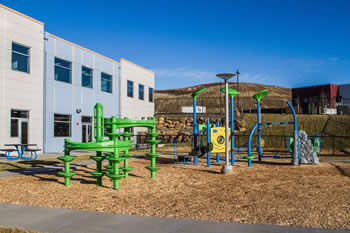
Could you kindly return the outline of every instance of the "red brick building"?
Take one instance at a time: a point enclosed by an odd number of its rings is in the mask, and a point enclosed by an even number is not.
[[[322,114],[325,108],[335,108],[336,98],[339,86],[335,84],[329,84],[325,85],[313,86],[298,88],[292,88],[293,107],[297,113],[306,114]]]

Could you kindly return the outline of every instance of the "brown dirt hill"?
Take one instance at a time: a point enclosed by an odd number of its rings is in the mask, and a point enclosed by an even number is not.
[[[173,89],[157,90],[155,92],[155,98],[166,98],[191,97],[192,92],[201,88],[208,88],[207,92],[202,93],[201,96],[208,96],[212,97],[216,96],[220,96],[220,88],[224,87],[224,82],[216,82],[214,83],[210,83],[198,85],[182,88]],[[270,91],[269,96],[272,97],[284,97],[291,98],[292,92],[290,88],[286,88],[277,86],[270,85],[266,85],[250,83],[240,83],[240,96],[250,97],[259,91],[266,89]],[[229,86],[230,88],[237,89],[236,83],[230,81]]]
[[[201,88],[208,88],[208,90],[200,94],[197,101],[198,106],[206,106],[206,113],[224,113],[224,95],[220,92],[220,88],[224,87],[224,83],[217,82],[215,83],[211,83],[176,89],[158,90],[155,91],[155,104],[156,114],[165,113],[181,113],[181,106],[192,106],[192,98],[191,96],[192,92]],[[262,100],[262,109],[268,109],[277,110],[278,112],[283,111],[287,107],[286,102],[292,100],[292,93],[291,89],[277,86],[248,83],[240,83],[239,108],[242,111],[249,112],[256,109],[256,101],[251,97],[256,93],[262,90],[266,89],[270,91],[269,95]],[[237,89],[236,83],[229,83],[230,88]]]

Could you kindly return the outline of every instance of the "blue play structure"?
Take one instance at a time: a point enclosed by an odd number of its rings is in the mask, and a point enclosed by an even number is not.
[[[178,153],[178,143],[179,143],[177,139],[174,140],[174,156],[175,164],[178,164],[179,160],[179,156],[184,158],[184,165],[186,165],[186,162],[189,161],[195,165],[199,164],[198,163],[198,157],[202,156],[205,153],[207,153],[207,166],[210,167],[211,156],[211,152],[209,146],[211,142],[211,128],[220,127],[220,123],[218,120],[215,125],[211,125],[209,119],[207,120],[206,125],[202,125],[197,123],[197,98],[199,94],[207,90],[207,88],[203,88],[196,91],[192,93],[193,101],[193,134],[192,153]],[[234,142],[234,97],[240,93],[235,90],[230,88],[229,89],[230,102],[231,108],[230,107],[231,117],[231,142]],[[235,160],[235,147],[241,148],[242,146],[246,147],[248,145],[241,145],[241,146],[231,143],[231,164],[234,165],[234,162],[240,159],[240,153],[238,159]],[[206,130],[207,141],[207,145],[203,145],[202,139],[202,138]],[[216,153],[216,162],[220,164],[220,153]],[[220,91],[224,93],[226,89],[222,88]],[[243,150],[238,149],[239,153]],[[247,150],[244,151],[247,152]]]
[[[297,123],[297,119],[295,111],[291,103],[287,102],[288,105],[293,115],[293,122],[261,122],[261,105],[260,103],[263,98],[268,95],[269,91],[268,90],[264,90],[260,92],[259,92],[253,96],[257,102],[257,122],[254,126],[250,132],[248,142],[248,156],[243,157],[248,159],[248,166],[251,167],[251,159],[255,157],[251,152],[252,148],[252,140],[255,130],[258,129],[258,158],[261,163],[263,156],[261,144],[261,126],[270,125],[270,126],[274,125],[278,125],[281,126],[290,124],[294,125],[294,139],[295,145],[293,159],[293,165],[298,165],[299,163],[299,152]]]
[[[297,117],[294,108],[290,102],[287,103],[293,115],[293,122],[261,122],[261,101],[270,91],[264,90],[257,93],[252,97],[257,101],[257,122],[251,130],[249,136],[248,143],[245,145],[236,145],[234,142],[234,97],[239,94],[236,90],[229,88],[230,103],[231,125],[230,132],[231,134],[230,138],[231,144],[231,156],[230,161],[233,166],[237,160],[241,159],[241,153],[244,152],[248,154],[242,158],[249,160],[248,161],[248,166],[251,167],[252,161],[256,156],[252,153],[252,141],[254,133],[257,129],[258,135],[258,143],[256,146],[258,150],[258,159],[260,163],[263,159],[263,155],[261,141],[261,126],[270,125],[268,126],[277,125],[282,126],[290,124],[294,126],[294,131],[293,135],[294,147],[291,151],[293,154],[293,165],[299,165],[299,152],[297,122]],[[184,166],[188,160],[196,166],[198,163],[198,158],[207,152],[207,166],[210,167],[211,163],[211,151],[213,147],[211,135],[211,129],[220,126],[220,122],[216,122],[216,125],[211,125],[209,118],[206,122],[206,125],[197,124],[197,98],[200,93],[204,92],[208,88],[202,88],[192,93],[193,101],[193,143],[192,152],[180,155],[178,151],[178,140],[174,140],[174,161],[176,158],[176,164],[178,164],[179,155],[184,158]],[[203,145],[202,139],[206,132],[207,139],[207,145]],[[220,164],[220,153],[216,153],[216,162]],[[320,144],[320,140],[318,137],[315,144],[318,146]],[[219,91],[225,93],[225,89],[223,88]],[[237,155],[235,159],[235,151]],[[272,156],[276,158],[280,156]]]

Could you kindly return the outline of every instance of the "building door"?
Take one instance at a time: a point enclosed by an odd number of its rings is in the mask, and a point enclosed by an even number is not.
[[[88,117],[84,116],[82,118],[82,142],[88,142],[92,141],[92,117]]]
[[[28,144],[29,140],[28,139],[28,121],[24,120],[22,120],[21,123],[21,144]]]
[[[14,138],[18,138],[18,143],[24,144],[28,144],[29,142],[29,113],[28,111],[20,110],[11,110],[11,137]]]

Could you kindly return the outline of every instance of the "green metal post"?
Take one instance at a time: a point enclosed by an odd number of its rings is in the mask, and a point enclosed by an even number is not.
[[[112,136],[112,140],[114,141],[114,150],[113,155],[112,155],[115,160],[111,160],[112,164],[112,172],[114,176],[116,176],[120,175],[119,172],[119,160],[118,162],[119,156],[119,149],[117,148],[119,139],[117,136]],[[113,181],[114,189],[117,190],[119,189],[119,177],[113,177],[112,179]],[[112,133],[116,133],[117,132],[116,119],[115,117],[112,117]]]
[[[151,166],[146,167],[147,169],[151,171],[151,178],[155,178],[156,172],[160,167],[156,167],[156,158],[161,154],[157,153],[156,152],[156,145],[160,143],[160,140],[156,140],[156,137],[160,134],[156,132],[155,124],[154,123],[154,127],[151,128],[151,132],[147,134],[151,136],[151,140],[147,140],[146,142],[151,143],[151,152],[147,154],[146,155],[151,158]],[[154,121],[154,118],[153,119]]]
[[[125,157],[124,164],[124,168],[121,169],[123,170],[125,177],[125,179],[128,179],[128,174],[133,168],[134,167],[129,167],[128,159],[134,155],[129,153],[129,149],[128,149],[124,152],[123,156]],[[124,131],[123,135],[124,141],[131,141],[130,138],[132,135],[133,137],[133,133],[130,133],[129,130],[131,128],[125,128]]]
[[[103,105],[99,103],[97,103],[94,108],[94,134],[96,142],[102,142],[104,137],[104,114]],[[90,158],[96,161],[96,172],[91,172],[92,175],[96,176],[96,182],[98,186],[102,186],[102,177],[104,174],[102,168],[102,163],[104,159],[101,152],[96,152],[96,156],[91,156]]]
[[[63,156],[58,157],[59,160],[64,161],[64,171],[62,172],[57,172],[59,173],[57,174],[65,177],[65,186],[70,186],[71,177],[77,173],[75,172],[71,172],[70,169],[70,162],[74,160],[77,157],[75,156],[70,156],[70,152],[67,148],[69,144],[69,139],[66,139],[65,142],[65,155]]]

